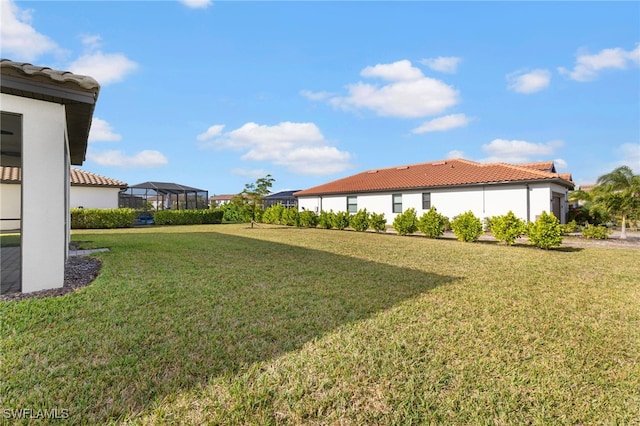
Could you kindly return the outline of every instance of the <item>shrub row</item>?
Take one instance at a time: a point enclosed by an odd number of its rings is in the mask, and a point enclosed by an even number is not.
[[[346,212],[321,211],[320,214],[307,210],[300,212],[295,208],[286,208],[279,204],[271,206],[265,210],[262,219],[263,223],[287,225],[288,226],[307,227],[311,228],[318,227],[325,229],[332,229],[343,230],[350,226],[357,231],[364,231],[371,229],[377,232],[382,232],[386,230],[386,220],[383,214],[373,214],[369,213],[365,210],[361,210],[352,216]]]
[[[496,239],[512,246],[519,237],[528,236],[530,244],[543,249],[547,249],[560,246],[565,232],[568,226],[562,226],[553,214],[542,212],[535,222],[526,223],[510,211],[502,216],[485,218],[485,224],[470,211],[457,216],[451,221],[433,207],[418,219],[415,209],[411,208],[396,216],[393,222],[393,227],[399,235],[409,235],[419,231],[429,238],[440,238],[450,226],[458,240],[468,242],[477,241],[484,232],[485,227],[492,232]],[[380,232],[386,231],[386,222],[384,214],[368,213],[365,208],[350,216],[347,212],[322,211],[317,215],[311,211],[298,212],[296,208],[285,208],[280,205],[274,205],[265,210],[262,220],[267,223],[306,227],[316,227],[343,230],[348,227],[361,232],[370,229]],[[601,229],[593,229],[591,238],[602,238],[597,236],[602,234]]]
[[[154,216],[154,220],[157,225],[179,225],[202,224],[218,224],[222,223],[224,213],[222,210],[206,209],[200,210],[160,210],[155,212]]]
[[[107,229],[133,227],[136,214],[135,209],[125,208],[102,209],[94,208],[75,208],[70,209],[71,217],[71,229]]]

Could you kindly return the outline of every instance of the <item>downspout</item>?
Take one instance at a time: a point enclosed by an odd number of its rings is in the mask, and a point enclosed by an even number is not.
[[[483,199],[483,216],[486,212],[485,203],[485,190],[486,186],[484,185],[482,186],[483,192],[482,191]]]
[[[530,191],[529,184],[526,184],[526,216],[527,222],[530,222]]]

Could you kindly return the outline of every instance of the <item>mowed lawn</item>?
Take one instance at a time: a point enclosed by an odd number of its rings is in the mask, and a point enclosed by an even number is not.
[[[486,242],[473,244],[416,237],[269,226],[250,229],[242,224],[101,231],[74,232],[73,239],[89,247],[109,247],[112,251],[98,254],[104,263],[100,277],[89,287],[63,297],[0,303],[0,406],[5,409],[66,409],[73,423],[296,424],[640,424],[640,249],[571,248],[546,251],[521,246],[511,247]]]

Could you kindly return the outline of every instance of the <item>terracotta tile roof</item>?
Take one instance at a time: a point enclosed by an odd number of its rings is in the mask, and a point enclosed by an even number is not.
[[[570,179],[570,175],[565,175],[539,170],[535,167],[526,167],[501,163],[483,164],[461,159],[439,161],[379,169],[374,169],[301,191],[297,192],[294,196],[322,195],[369,192],[437,187],[462,186],[481,184],[490,184],[514,182],[547,181],[551,180],[570,188],[574,186]]]
[[[541,171],[545,171],[554,173],[556,172],[554,162],[552,161],[548,161],[546,162],[540,162],[532,163],[518,164],[518,166],[522,167],[529,168]]]
[[[0,166],[0,182],[5,183],[19,183],[21,180],[21,169],[18,167],[12,167]]]
[[[84,186],[100,186],[115,187],[126,188],[128,185],[124,182],[106,177],[100,175],[71,167],[70,172],[71,185]]]
[[[124,182],[102,176],[89,172],[74,168],[70,168],[70,175],[71,185],[76,186],[90,186],[113,187],[126,188],[127,184]],[[0,181],[3,183],[17,183],[21,182],[21,168],[17,167],[12,167],[0,166]]]
[[[212,201],[219,201],[230,200],[238,194],[222,194],[220,195],[211,196],[209,199]]]

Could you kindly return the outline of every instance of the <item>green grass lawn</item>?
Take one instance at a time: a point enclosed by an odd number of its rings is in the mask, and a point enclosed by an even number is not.
[[[75,232],[72,240],[87,241],[83,247],[108,247],[112,250],[98,255],[104,263],[100,277],[89,287],[64,297],[0,303],[0,407],[7,409],[66,409],[73,423],[101,423],[268,424],[640,424],[640,250],[590,248],[543,251],[532,248],[353,232],[262,226],[251,230],[242,224]]]

